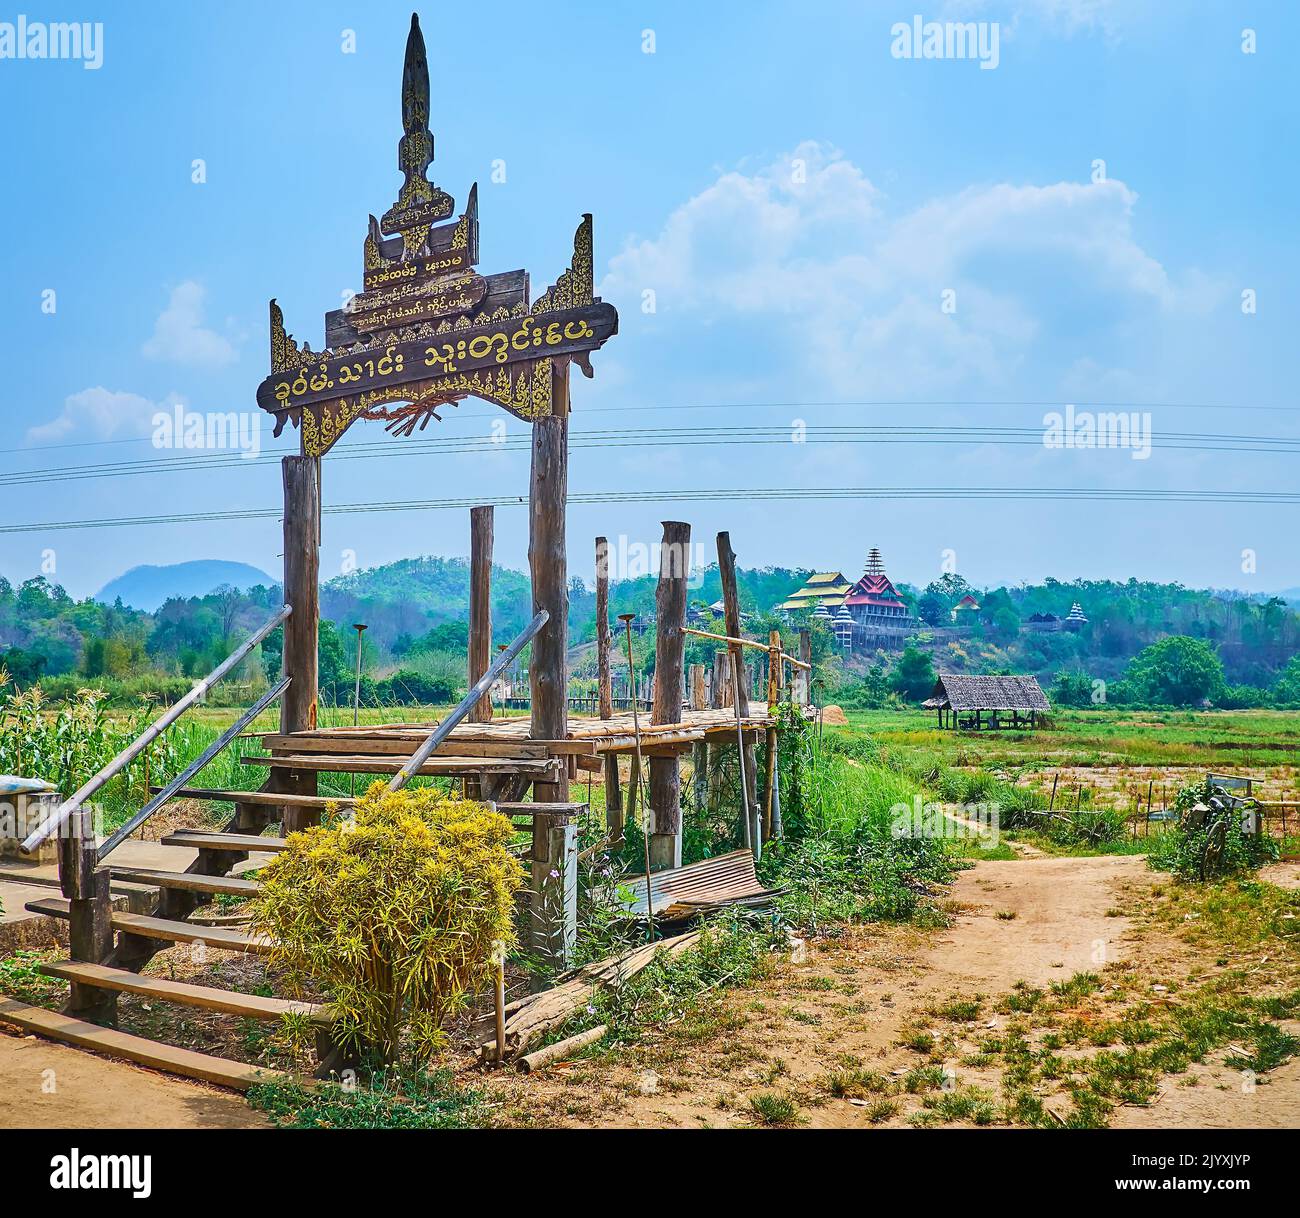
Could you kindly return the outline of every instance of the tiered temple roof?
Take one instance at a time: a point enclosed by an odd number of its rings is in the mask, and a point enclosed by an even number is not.
[[[813,573],[803,586],[777,607],[779,612],[797,612],[824,606],[831,612],[842,605],[852,586],[843,574],[837,572]]]

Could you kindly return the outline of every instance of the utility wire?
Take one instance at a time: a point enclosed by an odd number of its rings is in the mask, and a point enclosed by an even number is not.
[[[1009,446],[1045,447],[1043,428],[1011,427],[812,425],[802,429],[797,440],[791,427],[704,427],[572,432],[570,436],[570,449],[690,446],[854,443],[935,445],[990,444]],[[222,450],[171,457],[159,457],[130,461],[0,472],[0,485],[27,485],[149,474],[259,466],[280,461],[282,452],[247,455]],[[328,456],[330,462],[405,455],[462,455],[470,453],[510,453],[528,450],[532,441],[527,434],[497,438],[483,437],[423,438],[338,445]],[[1160,433],[1151,437],[1152,449],[1175,451],[1242,452],[1272,454],[1300,453],[1300,438],[1212,433]]]
[[[688,502],[816,501],[838,500],[1079,501],[1169,503],[1300,504],[1300,492],[1191,489],[1187,490],[1143,490],[1115,488],[894,487],[849,488],[837,487],[792,488],[767,487],[597,492],[569,494],[568,505]],[[282,508],[274,507],[33,523],[0,526],[0,534],[281,518]],[[528,502],[524,496],[479,497],[383,501],[324,506],[324,515],[338,515],[458,509],[479,505],[522,506]]]

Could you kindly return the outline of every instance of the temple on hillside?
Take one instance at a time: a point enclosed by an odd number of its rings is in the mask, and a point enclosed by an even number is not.
[[[843,600],[855,622],[855,645],[860,639],[863,644],[886,642],[912,632],[917,624],[885,571],[880,549],[873,547],[869,553],[863,576],[850,590]]]
[[[823,607],[830,616],[842,605],[852,586],[843,574],[836,572],[825,572],[812,574],[802,587],[776,607],[776,611],[785,614],[798,613],[808,610],[817,611]]]

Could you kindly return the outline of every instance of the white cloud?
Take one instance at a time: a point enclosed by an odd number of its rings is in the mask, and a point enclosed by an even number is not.
[[[228,339],[203,325],[203,305],[205,290],[199,283],[188,279],[173,288],[167,308],[158,316],[152,336],[143,344],[142,353],[147,359],[208,367],[220,367],[236,359],[235,347]]]
[[[891,217],[884,198],[862,171],[827,146],[809,142],[753,173],[729,172],[670,214],[657,238],[631,242],[611,260],[600,293],[634,311],[646,287],[655,290],[659,325],[666,329],[679,320],[753,342],[753,350],[797,372],[799,384],[840,394],[901,396],[968,385],[988,392],[1007,387],[1026,360],[1053,357],[1061,371],[1079,358],[1078,334],[1089,333],[1089,341],[1128,341],[1127,332],[1169,314],[1203,313],[1219,293],[1212,281],[1194,272],[1174,278],[1139,242],[1131,224],[1138,196],[1121,181],[974,186]],[[940,309],[945,291],[955,292],[956,312]]]
[[[27,441],[37,444],[84,439],[100,440],[122,434],[133,438],[148,432],[154,412],[164,408],[169,409],[180,400],[176,395],[169,395],[161,406],[136,394],[109,390],[97,385],[68,396],[59,415],[49,422],[30,428],[26,434]]]

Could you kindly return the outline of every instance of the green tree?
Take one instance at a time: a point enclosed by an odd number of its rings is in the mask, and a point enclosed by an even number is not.
[[[1300,705],[1300,654],[1292,656],[1285,667],[1279,673],[1273,689],[1274,698],[1279,705]]]
[[[1092,681],[1085,672],[1062,670],[1056,674],[1050,693],[1051,700],[1055,705],[1074,707],[1085,707],[1091,704],[1092,690]]]
[[[890,688],[907,700],[920,702],[931,695],[936,680],[935,671],[929,654],[909,642],[892,669],[889,680]]]
[[[1204,641],[1183,635],[1163,639],[1143,649],[1130,662],[1125,676],[1139,700],[1166,705],[1185,706],[1198,704],[1207,699],[1212,701],[1223,693],[1225,683],[1223,664],[1215,650]]]

